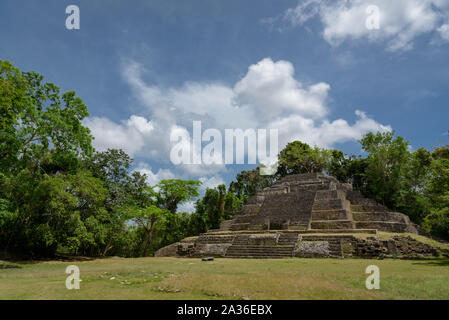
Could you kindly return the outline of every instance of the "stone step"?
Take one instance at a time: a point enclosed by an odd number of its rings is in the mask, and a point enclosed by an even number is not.
[[[328,183],[320,180],[306,180],[302,181],[299,181],[291,184],[294,185],[307,185],[326,184]]]
[[[250,235],[237,235],[234,239],[232,243],[235,244],[247,245],[249,240]]]
[[[292,185],[290,188],[291,192],[297,192],[310,191],[314,191],[329,190],[329,185],[327,184],[312,184],[308,185]]]
[[[299,233],[281,233],[279,236],[279,240],[284,239],[297,239],[299,237]]]
[[[250,252],[235,252],[233,253],[227,253],[226,252],[225,257],[291,257],[293,256],[293,252],[276,254],[274,253],[270,253]]]
[[[245,249],[264,250],[287,250],[293,248],[293,245],[248,245],[237,245],[233,244],[230,248],[235,249]]]
[[[300,240],[295,239],[297,240],[289,241],[278,241],[278,245],[294,245]]]
[[[330,257],[339,258],[343,257],[343,254],[342,250],[341,241],[340,239],[331,239],[333,240],[328,240],[329,246],[329,255]]]
[[[263,250],[265,251],[253,250],[231,250],[229,247],[226,253],[226,256],[235,255],[270,255],[287,256],[291,256],[293,252],[293,249],[288,250],[284,251],[271,251]]]
[[[319,173],[308,173],[306,174],[299,174],[289,175],[283,178],[282,178],[280,182],[302,181],[313,180],[317,180],[323,175]]]
[[[241,215],[255,215],[259,212],[260,206],[257,204],[245,204],[242,209],[241,213],[243,214]]]
[[[352,212],[385,212],[389,211],[388,208],[376,203],[370,204],[354,204],[352,201],[350,207]]]
[[[311,229],[353,229],[354,227],[353,222],[349,220],[316,220],[311,222]]]
[[[293,255],[293,250],[282,252],[257,251],[252,250],[240,251],[233,251],[228,249],[225,255],[226,257],[233,256],[271,256],[288,257],[292,257]],[[331,253],[334,255],[338,255],[337,251]]]
[[[231,253],[227,253],[226,252],[225,257],[291,257],[293,256],[293,252],[285,253],[281,253],[277,254],[271,253],[251,252],[235,252]]]
[[[279,244],[277,245],[296,245],[299,240],[299,234],[281,234],[278,239],[277,243]]]
[[[333,209],[331,210],[313,210],[312,213],[312,222],[318,220],[347,220],[347,214],[346,210],[342,209]]]
[[[262,190],[257,193],[264,196],[274,195],[274,196],[276,195],[288,193],[288,189],[287,187],[279,188],[275,188],[271,187],[267,189]]]
[[[309,222],[307,221],[308,222],[298,223],[294,222],[296,223],[294,225],[290,225],[289,228],[291,230],[305,231],[309,229]]]
[[[292,250],[294,246],[259,246],[239,245],[234,245],[234,244],[228,248],[228,251],[237,251],[241,252],[245,251],[264,252],[288,252]]]
[[[229,231],[232,225],[233,221],[234,220],[225,220],[220,223],[220,231]]]
[[[409,225],[405,223],[396,222],[378,221],[357,221],[354,223],[356,228],[369,228],[376,229],[380,231],[391,232],[408,232]]]
[[[336,199],[345,199],[344,194],[341,190],[320,190],[316,192],[315,198],[316,202],[317,200]]]
[[[227,258],[231,258],[248,259],[280,259],[290,257],[292,256],[268,256],[250,255],[239,255],[237,256],[226,256]]]
[[[198,243],[232,243],[234,239],[234,237],[233,235],[225,236],[219,236],[207,235],[203,235],[198,237],[195,242]]]
[[[344,203],[342,199],[322,199],[318,200],[315,200],[313,206],[312,205],[312,210],[329,210],[336,209],[336,210],[345,208],[344,207]]]
[[[230,226],[230,230],[233,231],[244,230],[248,229],[248,228],[250,224],[251,223],[234,223]]]
[[[228,257],[256,257],[254,258],[274,257],[278,258],[285,257],[289,257],[293,256],[294,246],[241,246],[231,245],[227,250],[225,256]]]
[[[390,222],[407,223],[405,216],[403,214],[394,212],[384,212],[386,211],[378,212],[354,212],[353,210],[352,214],[355,221],[369,221]]]
[[[239,214],[234,216],[234,223],[249,223],[254,217],[254,215],[252,214]]]

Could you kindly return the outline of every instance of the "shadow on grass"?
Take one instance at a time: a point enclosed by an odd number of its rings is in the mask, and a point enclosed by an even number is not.
[[[0,270],[3,269],[9,269],[22,268],[21,266],[15,263],[11,263],[3,261],[0,261]]]
[[[414,265],[421,265],[438,266],[442,266],[440,267],[447,266],[445,267],[449,266],[449,259],[447,258],[437,258],[433,259],[430,259],[422,260],[412,263]]]
[[[20,265],[36,264],[49,261],[70,262],[79,262],[92,261],[98,259],[103,259],[107,257],[93,257],[77,256],[61,255],[57,255],[51,258],[31,259],[27,259],[27,260],[19,258],[3,258],[0,261],[0,269],[13,268],[20,268]],[[15,267],[9,267],[11,266],[17,266]]]

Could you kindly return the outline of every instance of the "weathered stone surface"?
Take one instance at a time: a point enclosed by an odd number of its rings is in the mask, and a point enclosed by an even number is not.
[[[329,257],[329,242],[327,241],[302,241],[299,245],[299,246],[295,253],[295,256],[299,257],[312,258],[318,258]]]
[[[312,229],[352,229],[353,227],[353,222],[348,220],[319,220],[315,221],[312,221],[311,225]]]
[[[177,242],[162,248],[156,251],[154,254],[155,257],[171,257],[178,256],[177,251],[178,253],[178,246],[180,243],[181,242]]]
[[[250,235],[248,239],[248,244],[251,245],[276,245],[279,235],[277,234],[270,234],[266,235],[264,234],[260,235],[256,234],[257,235]]]
[[[228,248],[233,244],[229,243],[223,243],[221,244],[203,244],[195,246],[195,250],[194,254],[196,255],[203,256],[213,256],[224,257]]]
[[[178,244],[177,254],[181,256],[192,255],[195,251],[195,247],[194,243],[188,243],[190,242],[185,243],[182,243],[182,242]]]

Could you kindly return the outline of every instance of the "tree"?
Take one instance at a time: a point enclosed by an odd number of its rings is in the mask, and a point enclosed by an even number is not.
[[[394,208],[401,212],[405,212],[414,222],[421,223],[424,217],[429,213],[430,205],[429,199],[427,195],[427,189],[431,176],[431,169],[433,160],[429,151],[421,147],[409,155],[408,160],[405,164],[402,176],[402,181],[397,202]]]
[[[171,213],[168,209],[161,209],[154,205],[150,205],[142,208],[136,207],[131,209],[130,212],[132,216],[134,221],[144,230],[146,235],[142,252],[142,256],[147,256],[149,247],[152,242],[153,238],[153,234],[155,229],[158,224],[163,224]]]
[[[231,219],[235,212],[241,209],[243,201],[239,198],[230,190],[226,192],[226,186],[223,184],[213,188],[207,188],[205,194],[202,199],[196,202],[196,209],[193,222],[201,229],[204,230],[215,229],[219,228],[220,224],[223,220]]]
[[[328,164],[326,170],[329,174],[329,175],[333,176],[343,183],[347,183],[350,179],[350,175],[349,170],[350,159],[346,158],[343,152],[338,150],[331,150],[331,152]]]
[[[196,204],[196,210],[190,215],[187,228],[187,232],[186,235],[189,236],[197,235],[206,232],[208,229],[208,225],[207,220],[208,220],[206,211],[204,210],[198,210],[198,205],[200,201],[199,199]]]
[[[368,185],[367,191],[370,196],[374,198],[379,202],[393,209],[397,207],[404,181],[403,177],[411,156],[408,150],[409,143],[399,136],[394,139],[394,132],[387,132],[383,133],[379,132],[377,134],[367,133],[360,141],[363,150],[368,153],[367,160],[367,166],[365,174],[366,181]]]
[[[288,143],[286,147],[280,152],[279,157],[278,175],[281,177],[292,174],[322,172],[328,165],[329,159],[331,155],[331,150],[322,149],[317,147],[312,148],[307,144],[295,140],[294,142]]]
[[[237,174],[236,181],[231,182],[229,189],[234,194],[240,199],[246,200],[250,196],[255,195],[257,191],[261,190],[273,184],[277,179],[276,175],[270,176],[260,175],[259,167],[252,170],[244,171]]]
[[[52,83],[43,83],[43,76],[33,72],[21,72],[7,61],[0,61],[0,113],[2,117],[0,124],[0,166],[1,170],[17,171],[27,167],[36,172],[41,168],[42,160],[52,151],[54,160],[73,158],[80,155],[89,155],[92,151],[91,141],[92,137],[88,128],[84,127],[81,122],[88,114],[87,108],[80,98],[76,97],[73,91],[60,94],[60,89]]]
[[[207,188],[205,193],[202,199],[197,201],[196,206],[196,211],[200,216],[204,216],[206,224],[206,229],[214,229],[218,228],[220,221],[220,193],[218,188]]]
[[[433,234],[449,240],[449,145],[443,147],[437,148],[433,151],[432,156],[431,178],[427,190],[427,195],[431,204],[430,212],[424,219],[423,226],[425,230]]]
[[[169,180],[162,180],[155,186],[159,190],[157,194],[157,201],[160,206],[168,210],[174,214],[176,213],[179,204],[188,201],[192,200],[194,198],[199,196],[198,188],[202,182],[191,180],[167,179]]]
[[[67,218],[75,224],[78,210],[72,201],[79,200],[80,194],[70,196],[62,187],[73,187],[78,176],[80,158],[90,155],[92,151],[90,130],[82,125],[82,120],[88,115],[87,108],[72,90],[62,94],[57,86],[43,81],[43,76],[33,72],[22,72],[6,61],[0,61],[0,172],[2,173],[0,193],[0,197],[7,206],[8,219],[3,219],[6,223],[6,231],[0,233],[0,243],[4,250],[31,255],[52,255],[60,243],[62,233],[70,231],[57,217],[61,215],[65,215],[74,210]],[[62,208],[53,207],[53,204],[64,199]],[[43,188],[47,188],[50,193],[46,195],[39,192]],[[39,201],[46,197],[49,202],[44,204]],[[61,175],[68,175],[64,179]]]
[[[122,150],[112,149],[108,149],[107,151],[101,152],[97,152],[85,158],[83,164],[84,168],[92,173],[94,177],[101,179],[108,190],[108,195],[106,201],[106,205],[110,210],[117,206],[121,206],[125,204],[129,195],[129,185],[133,183],[134,178],[128,174],[131,164],[133,160]]]

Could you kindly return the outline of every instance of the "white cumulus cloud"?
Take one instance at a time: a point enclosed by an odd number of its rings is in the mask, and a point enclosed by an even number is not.
[[[232,86],[213,82],[188,82],[179,87],[171,87],[167,88],[148,84],[143,79],[144,67],[134,61],[124,66],[123,75],[125,80],[130,86],[134,95],[142,104],[151,121],[144,117],[132,116],[127,120],[117,124],[106,118],[91,118],[85,122],[96,138],[95,147],[102,150],[108,147],[122,148],[131,154],[171,167],[170,154],[175,142],[170,142],[170,134],[183,133],[190,137],[183,142],[191,151],[193,142],[192,121],[201,120],[202,133],[209,128],[217,129],[225,139],[225,129],[277,129],[279,134],[279,149],[283,148],[288,142],[299,139],[310,144],[332,148],[335,144],[358,139],[366,132],[392,130],[389,126],[378,123],[361,111],[356,111],[356,120],[352,124],[343,119],[330,119],[330,109],[327,103],[331,87],[329,83],[319,82],[306,84],[297,80],[294,67],[289,61],[274,61],[268,57],[248,67],[245,75]],[[214,175],[227,170],[224,164],[181,164],[174,167],[187,176],[202,177]],[[146,169],[153,182],[158,180],[161,176],[170,176],[169,172],[163,171],[153,173],[150,169]],[[223,150],[215,150],[214,157],[222,157],[226,141],[222,141]],[[209,142],[204,140],[203,148]]]
[[[283,61],[273,62],[270,58],[266,58],[255,64],[250,66],[246,75],[234,86],[235,100],[239,106],[247,106],[253,108],[259,119],[265,121],[277,118],[294,113],[313,118],[320,118],[328,112],[325,103],[330,86],[325,83],[320,83],[314,84],[306,88],[294,78],[294,67],[289,61]]]
[[[416,38],[424,34],[438,31],[444,39],[445,34],[443,22],[449,20],[449,2],[445,0],[326,0],[307,0],[299,3],[296,7],[286,10],[282,16],[283,20],[295,25],[303,25],[313,18],[318,16],[323,26],[322,35],[325,40],[332,45],[338,45],[344,41],[366,39],[374,42],[385,43],[387,50],[394,51],[411,49]],[[366,21],[372,15],[372,11],[367,11],[367,7],[375,5],[379,10],[379,29],[371,29],[366,27]]]
[[[132,156],[143,148],[146,143],[147,138],[151,137],[152,132],[154,128],[151,121],[149,121],[143,117],[133,115],[128,119],[118,124],[105,117],[98,117],[86,118],[83,123],[90,129],[94,137],[93,146],[98,151],[104,151],[109,148],[119,149],[120,148]]]

